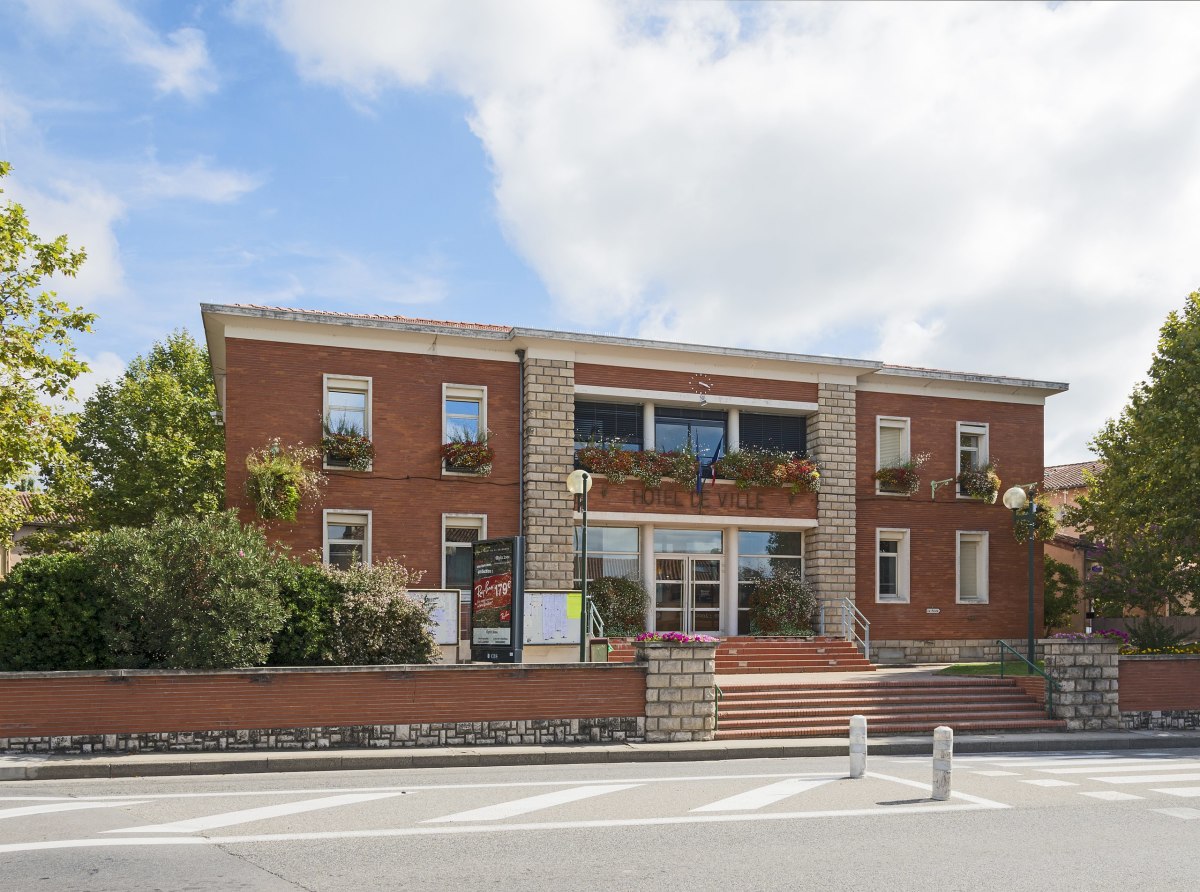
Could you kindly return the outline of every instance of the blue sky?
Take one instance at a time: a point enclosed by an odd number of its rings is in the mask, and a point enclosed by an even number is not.
[[[1047,404],[1047,462],[1084,460],[1088,437],[1119,408],[1147,366],[1163,316],[1200,285],[1200,65],[1194,47],[1200,4],[710,4],[523,0],[442,4],[377,0],[0,0],[0,156],[15,165],[4,196],[24,203],[42,234],[67,233],[90,252],[85,272],[59,290],[101,314],[95,333],[79,340],[95,369],[83,391],[177,326],[199,333],[199,302],[244,302],[541,326],[835,355],[1070,382],[1072,390]]]

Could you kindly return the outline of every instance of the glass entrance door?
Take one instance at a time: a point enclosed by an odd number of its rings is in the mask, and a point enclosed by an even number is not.
[[[719,556],[680,556],[656,557],[655,604],[655,630],[660,631],[678,631],[688,633],[720,631],[721,614],[722,562]]]

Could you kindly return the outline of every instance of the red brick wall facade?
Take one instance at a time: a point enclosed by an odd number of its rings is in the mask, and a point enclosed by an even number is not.
[[[376,452],[372,472],[330,470],[322,504],[302,510],[295,524],[271,523],[268,534],[300,554],[322,549],[322,508],[373,510],[372,559],[394,558],[425,572],[421,587],[441,586],[441,515],[445,513],[486,514],[488,536],[498,537],[518,534],[519,466],[519,364],[508,362],[228,338],[226,342],[228,379],[226,398],[227,500],[248,522],[257,520],[244,496],[246,454],[273,438],[319,446],[324,374],[372,377],[372,435]],[[490,477],[442,475],[441,466],[442,384],[487,386],[487,423],[496,455]]]
[[[1121,657],[1118,664],[1119,704],[1121,712],[1173,710],[1200,710],[1200,656],[1180,656],[1176,657]]]
[[[1043,472],[1043,406],[859,391],[857,398],[857,522],[856,603],[870,621],[873,639],[967,639],[1024,638],[1028,630],[1027,545],[1014,540],[1012,514],[999,501],[994,505],[957,497],[954,483],[938,487],[936,503],[930,499],[930,482],[957,475],[957,422],[986,422],[989,426],[989,454],[1002,480],[1001,493],[1012,484],[1041,481]],[[910,418],[911,454],[928,453],[932,456],[922,472],[920,489],[913,496],[875,495],[876,417],[882,415]],[[910,601],[906,604],[876,603],[875,529],[880,528],[910,529]],[[985,604],[956,604],[956,531],[987,531],[989,535],[989,602]],[[1035,544],[1035,635],[1042,634],[1042,546]]]
[[[576,667],[560,666],[539,668],[499,667],[389,667],[323,670],[251,670],[227,672],[68,673],[40,676],[0,675],[0,738],[235,729],[256,729],[642,716],[645,709],[645,668],[637,666]]]
[[[575,380],[577,385],[605,386],[657,391],[670,391],[694,395],[730,396],[816,403],[818,386],[814,383],[774,380],[766,378],[694,373],[666,370],[600,365],[580,362],[575,364]],[[709,385],[708,389],[699,387],[699,381]]]

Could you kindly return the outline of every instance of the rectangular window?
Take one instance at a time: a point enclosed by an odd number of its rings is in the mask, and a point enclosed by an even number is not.
[[[750,621],[750,599],[759,582],[772,578],[779,570],[794,570],[803,575],[804,571],[803,552],[803,534],[798,531],[770,531],[738,530],[738,581],[737,585],[738,609],[738,634],[747,635],[752,633]]]
[[[877,529],[876,541],[877,567],[876,602],[881,603],[908,603],[910,599],[909,586],[909,531],[905,529]]]
[[[798,416],[775,415],[744,412],[739,412],[739,449],[767,449],[802,454],[806,452],[806,418]]]
[[[959,422],[957,426],[958,452],[958,461],[959,473],[969,470],[984,468],[989,462],[988,437],[988,424]],[[960,486],[959,495],[966,495]]]
[[[325,563],[348,570],[352,565],[369,565],[371,561],[370,547],[371,511],[324,510],[324,540],[323,555]]]
[[[655,407],[655,449],[661,452],[682,450],[690,444],[702,461],[706,465],[727,452],[726,431],[727,413],[720,411]]]
[[[353,434],[371,438],[371,401],[372,381],[370,377],[326,375],[324,379],[323,412],[324,425],[327,431],[332,433]],[[329,455],[325,455],[323,464],[327,468],[345,468],[350,466],[350,459]]]
[[[877,455],[876,470],[900,466],[910,461],[910,423],[909,418],[877,416]],[[888,487],[879,482],[877,492],[885,493],[903,491],[896,487]]]
[[[988,532],[957,532],[957,592],[956,599],[958,603],[984,604],[988,602]]]
[[[622,443],[622,448],[635,451],[643,447],[643,410],[640,404],[611,403],[575,401],[574,435],[575,448],[580,449],[590,444],[602,444],[617,440]]]
[[[442,444],[454,441],[466,441],[477,442],[488,433],[486,418],[486,404],[487,388],[482,386],[443,384],[443,395]],[[447,464],[443,470],[452,473],[473,473],[473,468],[456,468]]]
[[[443,515],[443,588],[456,589],[463,593],[470,593],[472,581],[472,544],[486,538],[486,516]]]
[[[589,584],[600,577],[618,577],[637,580],[641,578],[640,565],[640,530],[636,527],[593,527],[589,525],[587,565]],[[575,586],[581,585],[579,557],[581,553],[581,527],[575,529]]]

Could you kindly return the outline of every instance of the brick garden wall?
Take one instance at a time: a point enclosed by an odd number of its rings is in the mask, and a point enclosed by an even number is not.
[[[641,739],[644,727],[646,676],[645,667],[608,665],[534,668],[493,666],[385,667],[200,671],[126,671],[51,673],[8,673],[0,675],[0,750],[229,749],[271,746],[279,736],[298,746],[395,746],[454,743],[527,743]]]
[[[1181,655],[1175,656],[1157,655],[1121,656],[1119,663],[1119,679],[1120,707],[1122,712],[1154,710],[1200,710],[1200,655]]]

